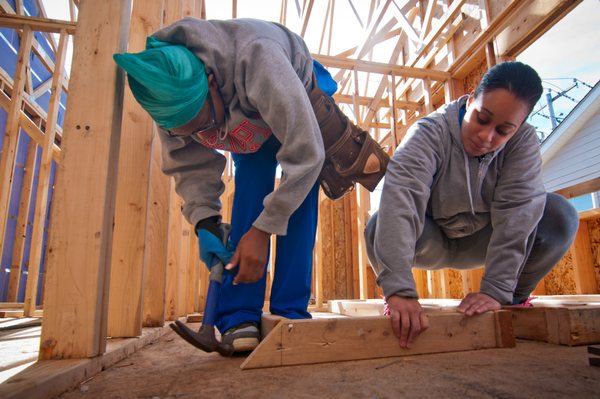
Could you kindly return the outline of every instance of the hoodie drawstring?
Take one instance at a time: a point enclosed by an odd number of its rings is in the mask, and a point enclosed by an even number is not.
[[[472,193],[470,178],[470,173],[468,158],[465,152],[463,150],[463,156],[465,164],[465,171],[467,184],[469,199],[470,206],[472,215],[475,215],[474,206],[473,204]]]

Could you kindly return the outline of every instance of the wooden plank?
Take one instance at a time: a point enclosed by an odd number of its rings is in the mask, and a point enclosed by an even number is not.
[[[355,68],[357,71],[370,72],[387,75],[393,72],[396,76],[409,77],[413,77],[422,79],[427,77],[437,81],[444,81],[452,76],[448,72],[414,67],[409,67],[398,65],[371,61],[359,60],[342,57],[329,56],[316,54],[311,54],[314,58],[326,67],[350,70]]]
[[[27,155],[21,189],[20,201],[18,213],[14,244],[13,244],[7,300],[13,302],[17,300],[21,275],[21,265],[23,264],[25,255],[25,246],[27,230],[29,211],[32,200],[32,191],[34,179],[34,173],[37,154],[37,146],[34,140],[30,140],[28,144]]]
[[[512,312],[513,323],[516,337],[526,339],[571,346],[600,343],[600,304],[583,306],[539,307],[535,304],[533,308],[505,307]]]
[[[600,218],[600,208],[595,208],[593,209],[588,210],[580,212],[579,213],[579,219],[582,220],[587,220]]]
[[[21,128],[37,143],[42,143],[44,134],[36,124],[21,110],[19,113],[19,123]],[[7,94],[0,90],[0,106],[8,111],[10,107],[10,103],[11,101],[7,95]],[[60,160],[60,148],[55,144],[53,147],[53,160],[58,163]],[[38,116],[35,111],[33,113],[34,117],[45,119],[46,118],[38,114]],[[0,67],[0,74],[2,75],[2,70]],[[4,77],[0,76],[0,78],[0,79]],[[0,85],[3,83],[0,81]]]
[[[359,186],[356,195],[358,200],[357,205],[357,220],[351,222],[357,226],[359,256],[358,254],[359,282],[359,287],[360,299],[366,299],[369,297],[368,282],[368,275],[369,261],[366,254],[366,245],[363,232],[369,218],[370,200],[370,195],[364,187]]]
[[[515,57],[546,32],[565,15],[569,12],[581,2],[581,0],[536,0],[523,2],[524,6],[516,13],[511,16],[511,24],[497,34],[496,39],[498,53],[501,58],[508,57]]]
[[[412,274],[415,281],[415,285],[417,290],[417,292],[420,298],[430,298],[432,293],[429,292],[427,281],[427,271],[423,269],[412,268]]]
[[[31,365],[16,375],[10,378],[0,385],[0,397],[7,399],[28,398],[48,399],[56,397],[65,391],[88,379],[115,364],[150,343],[156,341],[163,335],[172,330],[167,327],[162,328],[144,329],[141,338],[117,339],[111,340],[107,347],[107,352],[103,355],[87,359],[45,360],[39,361]]]
[[[10,105],[8,110],[1,155],[0,160],[0,255],[4,250],[4,246],[11,195],[13,188],[13,184],[17,149],[19,138],[19,117],[21,108],[23,103],[24,91],[27,70],[29,69],[29,64],[33,34],[32,30],[27,26],[23,31],[17,57],[17,61]]]
[[[152,146],[150,177],[150,186],[148,196],[146,231],[146,249],[144,253],[144,269],[146,273],[144,281],[143,323],[144,327],[163,326],[165,319],[165,305],[168,239],[168,226],[170,199],[170,193],[172,181],[169,177],[162,173],[161,166],[161,147],[155,131]]]
[[[306,0],[305,0],[305,4],[302,11],[302,19],[303,21],[300,35],[304,38],[309,20],[311,15],[312,7],[313,9],[314,0],[308,0],[308,4],[306,4]]]
[[[467,294],[473,292],[479,292],[480,288],[481,280],[484,274],[484,268],[476,268],[478,269],[473,269],[465,271],[462,271],[463,275],[463,291]]]
[[[0,302],[0,309],[11,309],[15,308],[22,309],[24,304],[21,302]]]
[[[490,22],[486,29],[482,31],[471,41],[463,48],[457,51],[458,55],[448,70],[452,75],[452,77],[464,77],[468,72],[468,65],[474,58],[474,54],[478,53],[493,37],[508,26],[516,13],[523,8],[528,2],[513,0]],[[499,50],[498,54],[502,54]]]
[[[591,246],[591,242],[587,220],[580,220],[578,230],[574,241],[570,249],[573,261],[573,269],[576,291],[579,294],[593,294],[598,293],[598,283],[596,280],[594,261]]]
[[[112,55],[125,50],[130,16],[131,0],[118,2],[81,2],[78,28],[74,43],[73,58],[78,61],[72,66],[68,109],[64,118],[63,159],[57,172],[51,217],[52,225],[49,236],[44,317],[40,350],[40,359],[54,359],[98,356],[106,350],[108,281],[110,270],[110,259],[120,132],[124,77],[115,66]]]
[[[126,89],[124,94],[123,115],[121,130],[126,133],[121,136],[119,160],[111,268],[109,304],[108,335],[112,337],[134,337],[141,333],[143,321],[143,286],[145,241],[151,155],[153,135],[153,120],[135,99],[130,89]],[[163,7],[162,0],[133,2],[128,52],[138,52],[145,49],[146,38],[161,27]]]
[[[36,31],[59,33],[64,29],[68,34],[75,35],[77,23],[73,22],[22,15],[4,14],[0,16],[0,26],[15,29],[23,29],[26,27]]]
[[[367,359],[470,350],[505,346],[514,347],[514,340],[507,336],[497,337],[508,331],[504,330],[497,331],[497,314],[503,311],[497,311],[469,317],[456,313],[433,313],[429,315],[430,328],[421,334],[411,349],[402,349],[392,331],[389,318],[384,316],[372,317],[330,318],[306,320],[282,320],[277,325],[241,365],[241,369],[246,369]],[[503,317],[502,325],[507,322]]]
[[[179,240],[180,244],[180,257],[178,263],[178,280],[177,284],[178,288],[177,295],[177,307],[179,310],[179,317],[184,316],[194,311],[192,310],[188,310],[187,303],[187,294],[190,284],[190,240],[191,226],[182,216],[182,227]]]
[[[41,146],[41,156],[36,195],[34,219],[32,232],[30,256],[25,297],[25,315],[30,316],[34,313],[37,301],[39,273],[43,257],[43,245],[48,209],[48,200],[51,189],[50,180],[53,160],[52,155],[59,109],[67,48],[68,36],[66,30],[62,30],[60,36],[55,67],[52,79],[51,93],[49,102],[44,141]]]
[[[423,19],[422,28],[419,35],[419,42],[423,42],[426,35],[430,28],[433,15],[433,9],[434,9],[437,2],[437,0],[428,0],[427,5],[426,11],[425,15]]]
[[[36,309],[36,310],[32,312],[32,316],[25,316],[25,313],[23,309],[7,309],[3,310],[0,310],[0,318],[12,318],[33,317],[42,317],[43,315],[43,310],[39,309]]]
[[[177,196],[173,183],[170,195],[170,205],[168,223],[167,259],[166,282],[166,293],[165,304],[166,302],[165,316],[166,320],[176,320],[180,315],[181,309],[178,308],[178,300],[179,266],[181,254],[181,247],[180,243],[182,228],[181,199]]]

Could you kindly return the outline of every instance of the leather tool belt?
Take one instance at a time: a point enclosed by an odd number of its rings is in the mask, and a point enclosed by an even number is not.
[[[308,94],[322,134],[326,154],[323,168],[319,176],[321,186],[328,197],[332,199],[338,199],[354,189],[355,183],[359,183],[370,191],[373,191],[384,176],[389,159],[388,155],[374,139],[368,133],[352,123],[343,113],[335,103],[333,99],[325,93],[315,84],[313,90]]]

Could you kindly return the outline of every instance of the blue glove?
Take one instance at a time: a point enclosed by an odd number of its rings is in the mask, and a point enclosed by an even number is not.
[[[223,245],[221,238],[221,233],[218,227],[219,224],[218,219],[210,218],[214,219],[209,221],[204,220],[198,223],[196,232],[198,236],[200,257],[209,269],[220,260],[225,265],[228,263],[233,255],[233,251]],[[214,234],[220,234],[218,236]]]

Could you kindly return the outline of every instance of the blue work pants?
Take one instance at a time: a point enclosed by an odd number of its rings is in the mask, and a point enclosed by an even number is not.
[[[287,235],[276,237],[275,269],[270,298],[270,313],[292,319],[310,318],[307,308],[311,292],[313,250],[317,225],[319,184],[315,184],[305,199],[289,220]],[[232,229],[230,240],[236,247],[242,236],[246,233],[263,210],[263,199],[273,191],[277,166],[276,154],[282,144],[272,135],[256,153],[232,154],[235,167],[235,188],[231,223]],[[224,275],[219,303],[217,307],[216,327],[222,332],[243,322],[260,322],[264,302],[266,282],[266,272],[257,283],[232,285],[233,275]]]

